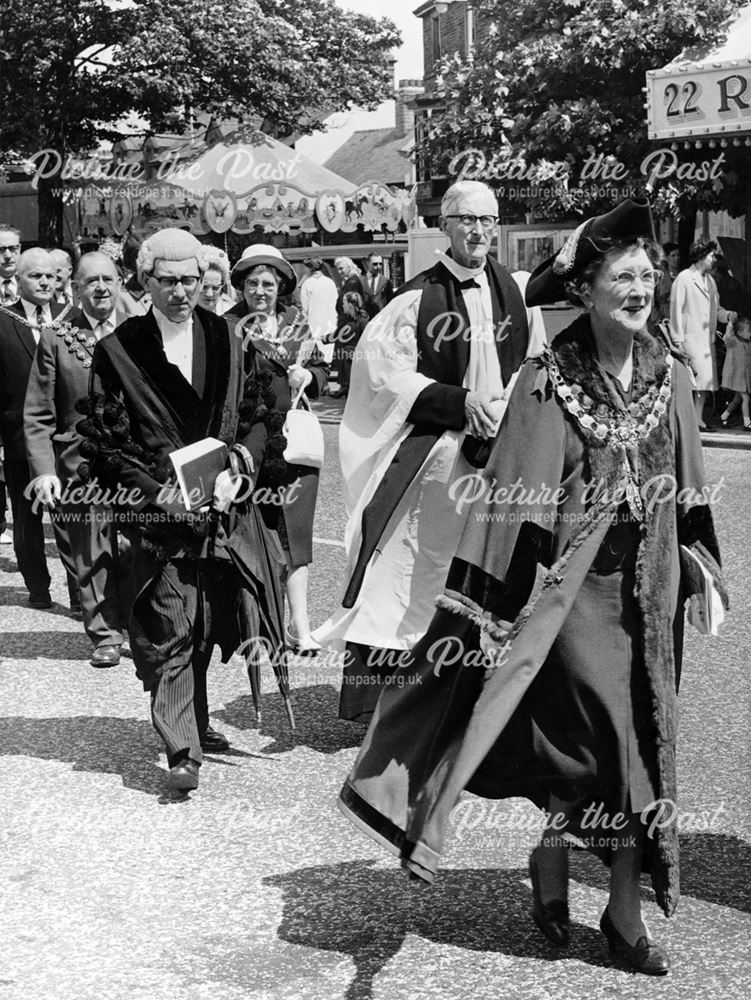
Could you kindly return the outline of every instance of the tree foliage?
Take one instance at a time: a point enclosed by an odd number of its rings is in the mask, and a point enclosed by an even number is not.
[[[101,139],[119,136],[119,123],[127,113],[136,113],[154,130],[175,130],[175,111],[180,111],[184,127],[197,112],[243,120],[254,115],[273,122],[282,133],[313,131],[330,112],[356,107],[375,108],[389,93],[392,81],[387,55],[400,38],[391,21],[344,11],[331,0],[106,0],[5,0],[0,26],[0,134],[3,147],[29,155],[49,146],[63,156],[90,151]]]
[[[536,167],[539,182],[567,173],[571,183],[560,185],[557,194],[535,207],[544,214],[566,214],[594,206],[599,198],[595,187],[574,183],[585,164],[601,154],[603,163],[623,163],[635,183],[644,183],[638,168],[651,148],[647,136],[644,88],[646,71],[663,66],[688,47],[709,44],[724,37],[723,20],[742,5],[738,0],[599,0],[475,0],[479,37],[473,54],[466,61],[456,56],[444,59],[439,80],[449,106],[446,115],[436,116],[426,136],[427,150],[438,170],[445,169],[457,151],[475,148]],[[694,185],[664,186],[663,197],[668,202],[688,193],[710,200],[719,193],[717,182]]]

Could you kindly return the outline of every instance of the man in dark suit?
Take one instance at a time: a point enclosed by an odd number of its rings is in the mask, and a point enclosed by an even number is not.
[[[60,304],[73,306],[77,304],[72,282],[73,264],[70,254],[65,250],[57,248],[51,248],[49,252],[56,266],[56,281],[54,293],[54,300]]]
[[[18,260],[17,277],[20,300],[8,307],[0,305],[0,434],[4,450],[4,468],[6,484],[13,514],[13,542],[18,566],[29,593],[29,607],[51,608],[50,576],[46,565],[41,507],[31,497],[30,474],[25,447],[23,410],[27,381],[42,328],[63,317],[66,311],[64,307],[51,302],[56,278],[56,268],[50,255],[42,249],[34,248],[22,253]]]
[[[21,250],[20,231],[4,223],[0,223],[0,304],[9,306],[18,300],[16,273],[17,260]],[[7,524],[6,519],[7,501],[4,475],[0,467],[0,544],[12,544],[12,538],[6,530]],[[2,447],[0,447],[0,460],[2,457]]]
[[[18,300],[18,291],[16,275],[17,263],[21,248],[20,231],[4,223],[0,223],[0,304],[9,306]]]
[[[64,325],[43,328],[25,392],[24,425],[27,455],[37,497],[50,512],[57,529],[58,546],[65,566],[77,581],[85,630],[94,645],[91,661],[95,667],[115,666],[119,661],[123,634],[118,599],[118,570],[117,535],[112,523],[111,508],[105,504],[73,502],[73,491],[82,485],[78,470],[83,460],[78,448],[82,440],[75,427],[82,417],[75,404],[87,395],[94,347],[97,341],[113,331],[123,318],[115,313],[121,282],[114,262],[104,254],[94,252],[82,256],[76,272],[76,287],[82,307],[69,313]]]
[[[391,281],[383,275],[383,259],[381,255],[372,252],[367,261],[368,273],[364,280],[365,290],[372,303],[371,314],[378,312],[390,301],[394,294],[394,290]]]
[[[142,243],[138,260],[139,279],[151,296],[153,307],[145,316],[132,316],[96,345],[92,370],[92,390],[88,418],[79,428],[89,437],[85,450],[93,473],[104,487],[117,488],[126,507],[132,544],[135,597],[129,619],[129,638],[137,674],[150,694],[153,725],[166,744],[170,789],[185,791],[196,789],[203,751],[223,752],[230,746],[225,738],[210,727],[205,675],[216,643],[227,659],[242,642],[239,607],[244,593],[233,544],[234,521],[243,517],[232,505],[239,480],[224,470],[217,478],[211,505],[188,514],[179,493],[170,487],[174,477],[170,455],[187,446],[213,437],[233,448],[231,460],[253,485],[261,467],[272,417],[278,430],[282,419],[253,377],[244,374],[243,353],[248,358],[248,372],[255,371],[254,348],[229,332],[225,319],[196,306],[208,252],[190,233],[170,227],[155,234]]]

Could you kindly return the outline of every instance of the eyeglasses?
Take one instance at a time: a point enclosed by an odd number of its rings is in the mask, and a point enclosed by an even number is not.
[[[479,220],[483,229],[491,229],[495,227],[498,221],[498,216],[486,215],[478,216],[470,214],[464,214],[460,215],[448,215],[444,217],[448,219],[452,218],[459,220],[462,226],[470,229],[474,228]]]
[[[619,272],[618,274],[610,276],[609,280],[619,289],[625,291],[630,290],[638,279],[645,288],[653,289],[660,278],[660,272],[653,270],[649,270],[637,274],[627,271]]]
[[[265,280],[260,280],[253,278],[248,278],[243,287],[245,291],[252,293],[260,291],[267,293],[271,293],[277,291],[278,285],[273,279]]]
[[[153,274],[151,277],[159,283],[161,289],[166,292],[174,292],[178,284],[182,285],[185,292],[190,293],[196,289],[200,281],[200,277],[193,275],[179,277],[167,276],[158,277]]]
[[[16,245],[11,245],[0,248],[0,253],[7,253],[12,255],[16,255],[20,252],[21,248],[20,244],[14,244]]]

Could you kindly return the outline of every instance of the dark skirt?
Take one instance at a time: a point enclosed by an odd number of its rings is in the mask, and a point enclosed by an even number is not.
[[[313,525],[318,492],[319,470],[299,465],[287,465],[287,474],[284,485],[286,490],[293,488],[288,494],[289,502],[273,509],[272,518],[275,523],[268,525],[277,529],[282,547],[287,553],[294,568],[312,563]]]
[[[552,650],[498,741],[473,778],[469,790],[488,797],[523,795],[546,807],[552,795],[567,802],[579,799],[601,803],[611,813],[639,812],[659,797],[651,698],[641,647],[639,614],[634,592],[635,575],[632,564],[603,573],[590,570]]]

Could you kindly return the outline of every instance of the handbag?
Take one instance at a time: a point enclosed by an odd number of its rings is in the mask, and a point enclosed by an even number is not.
[[[324,440],[322,428],[315,414],[311,412],[305,392],[300,392],[293,400],[291,409],[288,411],[283,428],[283,434],[288,442],[282,456],[288,464],[299,465],[320,469],[324,461]],[[301,401],[306,408],[297,408]]]

